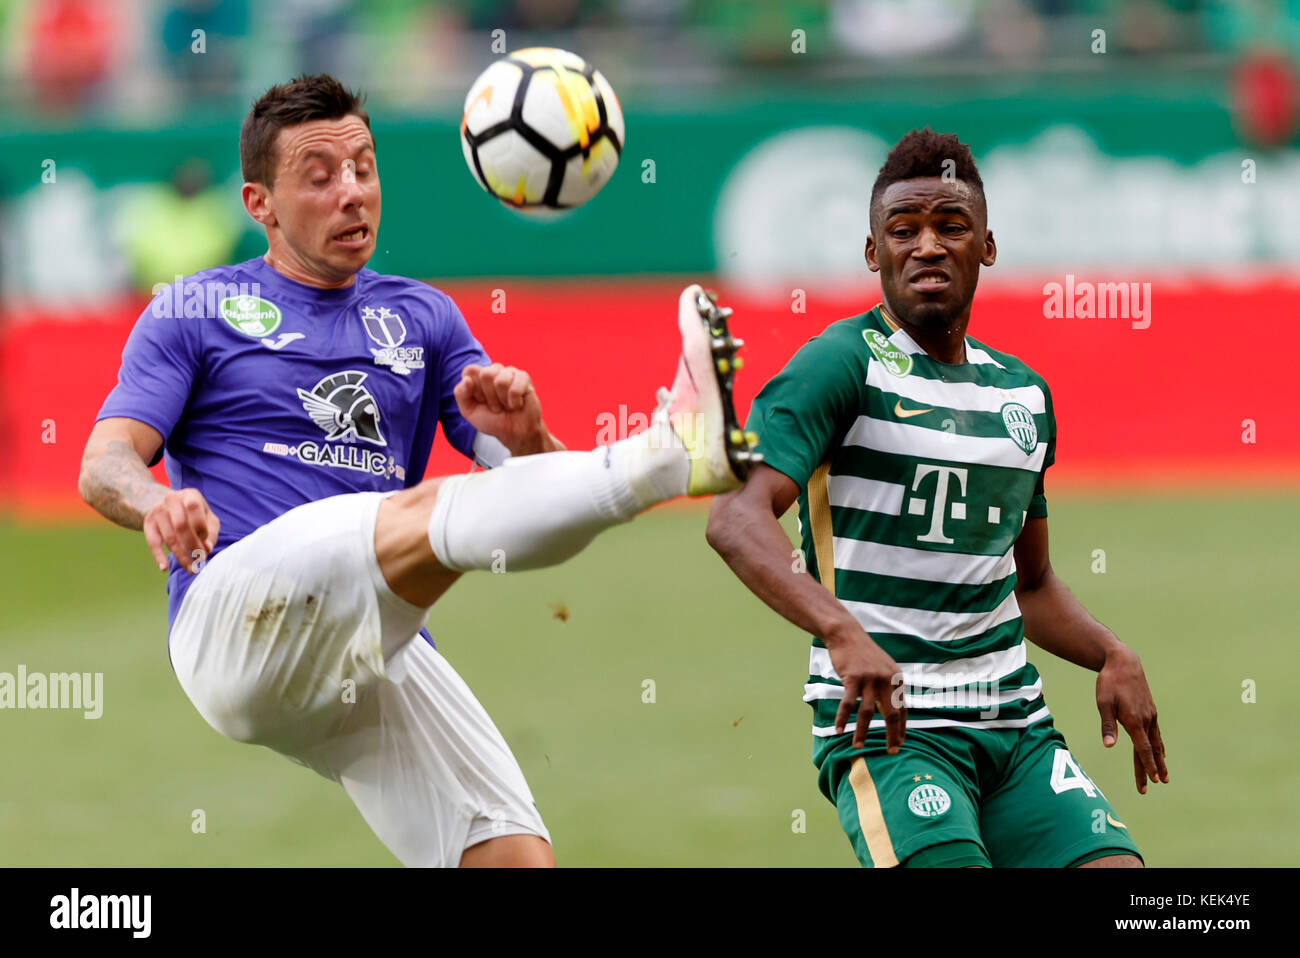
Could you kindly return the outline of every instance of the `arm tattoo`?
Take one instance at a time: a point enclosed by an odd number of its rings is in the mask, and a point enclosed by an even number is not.
[[[130,444],[121,440],[112,440],[106,443],[103,451],[86,464],[80,484],[82,498],[98,512],[115,523],[130,529],[142,530],[145,515],[169,490],[154,480],[146,465]]]

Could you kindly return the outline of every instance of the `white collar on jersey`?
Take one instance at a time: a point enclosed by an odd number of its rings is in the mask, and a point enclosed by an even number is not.
[[[891,315],[882,301],[879,305],[880,313],[894,333],[889,339],[893,340],[901,336],[906,346],[904,352],[925,354],[925,351]],[[963,336],[964,363],[969,363],[978,361],[994,361],[989,357],[973,347],[968,337]],[[980,352],[984,358],[980,360],[972,359],[972,351]]]

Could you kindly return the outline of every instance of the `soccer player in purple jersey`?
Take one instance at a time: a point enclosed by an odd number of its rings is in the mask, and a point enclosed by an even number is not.
[[[517,762],[489,717],[422,628],[431,607],[463,572],[474,569],[525,570],[561,563],[585,547],[596,534],[668,498],[734,489],[754,457],[731,404],[731,358],[740,344],[727,331],[726,316],[698,286],[687,287],[678,303],[682,353],[672,391],[662,389],[649,431],[595,450],[570,453],[548,432],[529,374],[489,360],[449,297],[422,283],[364,269],[374,250],[382,205],[375,149],[362,99],[325,75],[273,87],[255,103],[243,126],[240,141],[244,208],[267,232],[268,253],[249,262],[200,272],[160,292],[139,319],[125,347],[118,383],[106,399],[85,450],[78,488],[86,502],[115,523],[140,531],[168,580],[169,655],[180,684],[206,721],[231,739],[266,746],[342,785],[379,838],[405,865],[554,865],[549,838]],[[489,470],[421,481],[438,424],[455,448]],[[162,458],[171,484],[157,484],[147,470]]]

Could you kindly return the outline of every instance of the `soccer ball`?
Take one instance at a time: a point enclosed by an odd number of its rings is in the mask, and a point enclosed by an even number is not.
[[[624,119],[615,93],[601,73],[576,55],[559,49],[538,47],[519,50],[490,65],[470,87],[460,128],[464,157],[480,186],[510,207],[527,212],[563,210],[580,206],[595,196],[615,172],[624,141]]]

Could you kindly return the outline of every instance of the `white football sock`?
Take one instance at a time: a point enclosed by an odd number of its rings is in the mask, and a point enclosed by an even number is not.
[[[686,494],[689,480],[690,462],[683,444],[666,419],[654,415],[647,430],[607,447],[614,462],[621,467],[632,494],[640,506],[638,511],[643,511],[660,502]]]
[[[690,466],[685,449],[667,424],[656,420],[648,430],[630,438],[586,452],[561,452],[511,458],[501,467],[484,472],[448,477],[441,486],[429,521],[428,536],[435,555],[444,567],[454,570],[488,569],[519,571],[559,564],[580,552],[601,530],[625,522],[654,504],[686,493]]]

